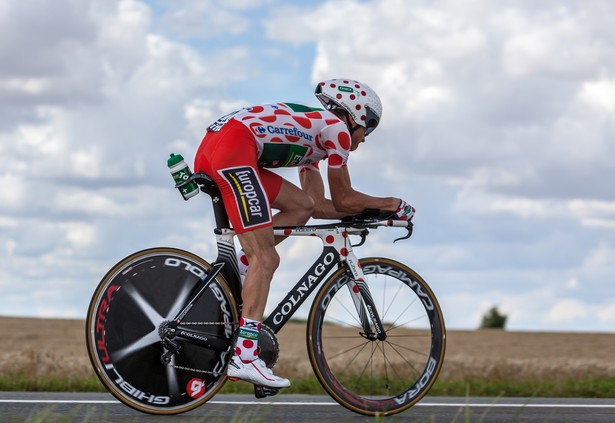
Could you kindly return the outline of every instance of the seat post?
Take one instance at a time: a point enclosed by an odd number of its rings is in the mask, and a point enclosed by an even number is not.
[[[214,215],[217,228],[230,228],[230,222],[220,194],[219,190],[217,190],[217,195],[211,195],[212,205],[214,211]]]
[[[192,175],[190,179],[194,179],[200,186],[200,190],[210,196],[214,213],[216,228],[230,228],[230,223],[227,212],[226,212],[220,191],[216,183],[208,176],[204,173],[199,172]]]

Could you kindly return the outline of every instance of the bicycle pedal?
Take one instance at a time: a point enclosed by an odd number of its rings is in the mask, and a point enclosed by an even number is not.
[[[254,385],[254,393],[256,398],[259,399],[278,394],[279,390],[279,388],[273,388],[260,385]]]

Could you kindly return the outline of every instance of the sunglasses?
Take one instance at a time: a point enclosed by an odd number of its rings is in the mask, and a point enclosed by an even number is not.
[[[366,115],[365,136],[367,136],[378,126],[379,122],[378,117],[371,109],[367,108],[366,111]]]

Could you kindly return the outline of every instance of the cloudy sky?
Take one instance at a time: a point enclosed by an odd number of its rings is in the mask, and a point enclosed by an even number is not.
[[[615,331],[615,4],[610,0],[371,0],[284,1],[280,0],[20,0],[0,0],[0,315],[83,318],[96,283],[115,262],[138,249],[173,245],[213,259],[212,216],[204,194],[185,203],[174,189],[165,163],[169,152],[180,152],[191,161],[204,131],[214,119],[240,106],[288,100],[317,106],[312,87],[323,78],[348,77],[367,82],[382,95],[385,115],[378,130],[351,157],[349,167],[355,187],[367,193],[403,197],[417,208],[415,237],[393,246],[394,233],[374,231],[370,245],[357,249],[359,255],[390,255],[410,265],[428,280],[440,299],[449,329],[477,328],[483,313],[493,305],[509,316],[509,330]],[[290,241],[280,247],[283,265],[273,283],[272,298],[280,299],[300,275],[304,256],[318,255],[319,244]],[[297,182],[295,170],[283,170],[283,175]]]

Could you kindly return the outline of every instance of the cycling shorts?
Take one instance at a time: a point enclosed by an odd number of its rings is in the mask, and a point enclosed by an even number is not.
[[[208,131],[200,145],[195,158],[195,171],[205,173],[215,181],[221,192],[223,201],[232,226],[237,234],[243,233],[272,225],[272,213],[270,204],[277,198],[282,184],[282,177],[266,169],[257,167],[257,146],[252,133],[246,126],[239,122],[231,120],[222,126],[218,132]]]

